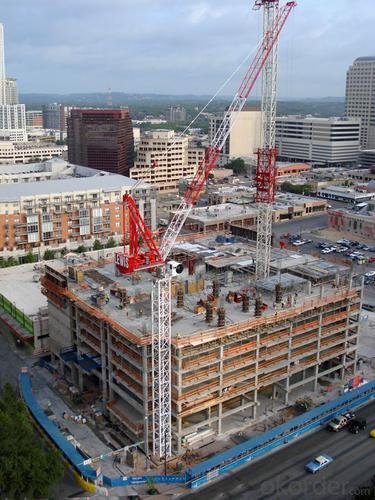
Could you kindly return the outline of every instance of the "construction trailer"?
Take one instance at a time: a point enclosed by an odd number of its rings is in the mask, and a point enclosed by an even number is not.
[[[362,278],[352,275],[350,269],[331,264],[327,266],[318,260],[283,250],[273,250],[271,257],[272,276],[256,281],[251,277],[254,272],[251,255],[256,253],[256,247],[244,242],[220,243],[213,239],[180,243],[172,257],[185,265],[183,273],[172,280],[172,450],[174,455],[180,455],[225,433],[236,432],[241,422],[249,423],[270,404],[286,405],[299,389],[317,391],[320,382],[328,383],[355,374],[362,289]],[[150,302],[152,283],[151,273],[120,274],[112,263],[101,264],[86,262],[81,268],[82,273],[72,272],[62,262],[46,266],[42,284],[48,300],[50,340],[54,366],[82,392],[94,389],[103,400],[108,415],[132,441],[152,440],[152,315]]]

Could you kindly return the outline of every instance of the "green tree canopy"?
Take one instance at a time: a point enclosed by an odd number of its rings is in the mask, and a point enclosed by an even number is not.
[[[19,264],[18,260],[11,256],[10,257],[9,256],[7,260],[7,264],[6,268],[7,267],[15,266]]]
[[[75,251],[78,253],[83,253],[87,251],[87,249],[85,245],[79,245]]]
[[[50,260],[54,259],[55,255],[54,251],[48,249],[44,252],[43,256],[43,260]]]
[[[239,175],[248,173],[247,172],[245,161],[241,158],[236,158],[227,164],[226,167],[232,169],[234,174]]]
[[[107,241],[106,248],[112,248],[117,246],[117,244],[114,238],[112,237],[113,236],[109,237]]]
[[[104,247],[102,245],[98,239],[95,239],[95,240],[93,244],[93,250],[100,250]]]
[[[312,193],[312,189],[311,185],[307,184],[303,184],[301,185],[297,184],[293,184],[290,182],[286,181],[281,184],[281,190],[285,192],[289,192],[297,194],[303,194],[308,196]]]
[[[0,396],[0,497],[11,499],[26,498],[24,499],[43,498],[50,496],[49,488],[61,480],[64,472],[62,463],[59,453],[42,442],[37,436],[30,423],[25,405],[17,396],[10,384],[5,384]]]

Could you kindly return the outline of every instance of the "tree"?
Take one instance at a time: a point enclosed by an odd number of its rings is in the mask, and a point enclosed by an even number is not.
[[[109,237],[107,241],[106,248],[112,248],[117,246],[117,244],[114,238],[112,237],[113,236]]]
[[[312,192],[312,187],[310,184],[306,184],[300,185],[293,184],[287,181],[286,181],[281,184],[281,190],[285,192],[289,192],[297,194],[303,194],[309,196]]]
[[[36,259],[31,250],[30,250],[24,258],[24,262],[27,263],[32,263],[36,261]]]
[[[78,253],[83,253],[87,251],[87,247],[86,249],[85,245],[79,245],[75,251]]]
[[[226,166],[231,169],[232,169],[234,174],[239,175],[248,173],[247,172],[245,161],[241,158],[237,158],[229,162]]]
[[[95,239],[93,246],[93,250],[101,250],[103,247],[99,240],[97,239]]]
[[[60,455],[57,451],[42,443],[35,433],[29,420],[25,405],[18,397],[10,384],[5,384],[0,396],[0,497],[12,499],[24,498],[29,499],[50,497],[49,488],[62,479],[64,471]]]
[[[43,260],[50,260],[54,259],[55,255],[55,252],[49,249],[48,249],[44,252],[43,256]]]
[[[18,265],[19,263],[14,257],[10,256],[9,258],[8,256],[7,262],[5,267],[10,267]]]

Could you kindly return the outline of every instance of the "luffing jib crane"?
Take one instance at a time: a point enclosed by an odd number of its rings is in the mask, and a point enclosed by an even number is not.
[[[157,458],[170,457],[172,446],[171,419],[171,277],[179,273],[178,264],[167,259],[177,238],[209,175],[212,170],[234,124],[248,97],[274,49],[281,31],[285,24],[292,10],[296,5],[296,1],[289,1],[279,10],[278,0],[256,0],[256,7],[269,7],[265,4],[277,4],[274,14],[269,20],[262,42],[225,115],[209,147],[190,184],[163,237],[158,252],[152,239],[143,239],[147,247],[146,251],[141,252],[139,237],[147,227],[130,196],[123,200],[129,211],[130,229],[137,231],[135,239],[130,236],[131,245],[128,252],[124,244],[124,252],[116,255],[116,262],[121,263],[120,272],[128,272],[159,267],[159,271],[153,282],[152,297],[152,339],[153,433],[153,453]],[[259,166],[258,160],[257,182],[265,176]],[[267,125],[263,119],[264,134],[265,138]],[[269,163],[269,157],[264,153],[265,157]],[[130,254],[136,250],[136,255]],[[258,158],[262,155],[258,151]]]

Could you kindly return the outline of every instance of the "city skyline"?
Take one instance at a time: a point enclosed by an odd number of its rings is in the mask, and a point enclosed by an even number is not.
[[[181,94],[212,94],[252,49],[256,46],[260,29],[260,14],[252,12],[248,0],[241,0],[235,8],[223,0],[190,1],[188,5],[178,2],[154,2],[143,0],[138,2],[113,0],[69,1],[57,6],[36,0],[31,7],[25,0],[21,0],[17,5],[9,4],[3,7],[8,73],[17,75],[22,93],[43,93],[102,92],[111,87],[113,91],[140,93]],[[328,3],[320,0],[313,3],[300,1],[285,31],[285,36],[280,45],[280,97],[309,97],[344,96],[346,71],[356,57],[372,55],[372,25],[375,20],[375,13],[370,10],[370,0],[360,0],[354,4],[348,0],[332,0]],[[223,94],[231,94],[239,79],[234,77],[233,83],[224,89]]]

